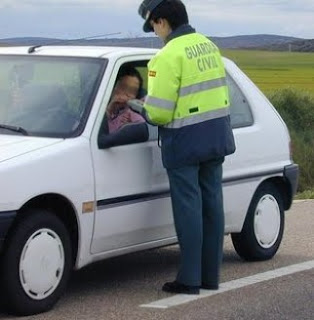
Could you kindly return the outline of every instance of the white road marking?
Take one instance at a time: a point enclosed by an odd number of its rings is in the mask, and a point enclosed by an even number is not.
[[[306,262],[285,267],[262,273],[247,277],[234,280],[220,284],[220,289],[215,291],[205,290],[201,290],[199,295],[190,295],[180,294],[176,295],[147,304],[140,305],[140,307],[146,308],[150,308],[165,309],[183,304],[189,302],[219,294],[251,285],[271,280],[276,278],[281,277],[300,272],[310,270],[314,268],[314,260]]]

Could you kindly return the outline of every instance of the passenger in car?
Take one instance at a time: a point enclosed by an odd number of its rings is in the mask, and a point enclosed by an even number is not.
[[[130,66],[121,68],[118,74],[117,79],[110,102],[107,108],[108,128],[110,134],[118,130],[122,127],[127,124],[134,123],[143,123],[145,122],[144,118],[140,115],[131,110],[127,104],[127,100],[138,98],[139,93],[142,91],[143,80],[139,72],[134,68]]]

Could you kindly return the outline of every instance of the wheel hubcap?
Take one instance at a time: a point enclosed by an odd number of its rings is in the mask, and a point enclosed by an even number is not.
[[[40,229],[33,234],[28,240],[23,249],[20,261],[20,280],[23,288],[26,294],[33,299],[38,300],[44,299],[53,293],[59,284],[63,274],[65,260],[64,255],[64,251],[61,239],[55,232],[49,229]]]
[[[272,247],[275,243],[279,235],[281,222],[280,209],[276,199],[272,195],[268,194],[263,196],[258,203],[256,208],[254,220],[254,230],[256,239],[260,246],[266,249]]]

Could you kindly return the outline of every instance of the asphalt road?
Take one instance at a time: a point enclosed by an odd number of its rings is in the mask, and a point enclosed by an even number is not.
[[[148,251],[116,258],[92,265],[74,273],[66,293],[54,309],[47,313],[35,316],[22,318],[35,320],[64,319],[89,319],[146,320],[168,319],[175,320],[179,319],[193,320],[212,319],[279,320],[314,320],[314,268],[284,276],[278,276],[271,280],[260,282],[193,301],[166,309],[156,309],[139,307],[141,305],[172,296],[161,291],[161,287],[164,282],[174,279],[179,261],[179,253],[177,245]],[[224,260],[222,270],[222,283],[293,265],[298,265],[303,262],[314,261],[314,200],[294,203],[293,207],[286,215],[286,227],[283,242],[276,256],[271,261],[249,263],[241,260],[234,251],[230,237],[225,238]],[[6,315],[0,305],[0,320],[17,318]]]

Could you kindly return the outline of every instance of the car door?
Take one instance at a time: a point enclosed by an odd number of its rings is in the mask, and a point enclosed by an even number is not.
[[[147,80],[147,63],[150,57],[142,56],[119,59],[112,68],[111,74],[92,136],[91,145],[95,176],[95,196],[97,203],[93,239],[91,249],[92,253],[98,253],[145,244],[154,241],[170,238],[175,236],[173,224],[169,191],[169,185],[166,172],[162,165],[161,154],[157,142],[157,127],[149,126],[149,141],[113,147],[106,149],[100,149],[97,143],[98,136],[101,125],[119,69],[125,63],[134,63],[143,76],[145,87]]]

